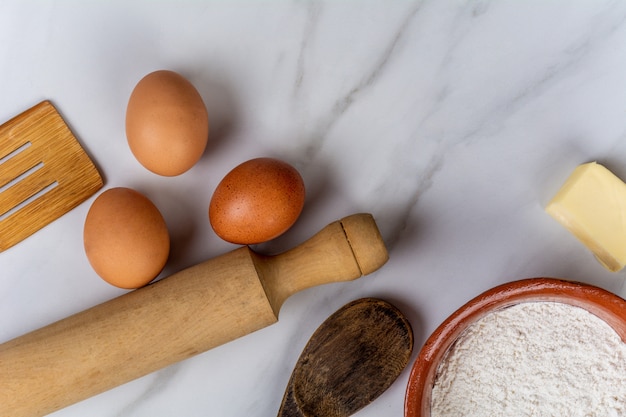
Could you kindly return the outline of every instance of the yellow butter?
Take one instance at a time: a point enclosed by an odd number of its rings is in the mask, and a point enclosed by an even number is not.
[[[615,272],[621,270],[626,264],[626,184],[602,165],[593,162],[578,166],[546,207],[546,211],[566,228],[592,251],[601,264],[611,271]]]

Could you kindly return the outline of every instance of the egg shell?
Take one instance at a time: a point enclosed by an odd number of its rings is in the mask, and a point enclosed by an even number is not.
[[[131,93],[126,112],[126,133],[129,146],[136,159],[147,169],[162,176],[175,176],[184,173],[197,163],[203,154],[207,144],[209,132],[209,123],[207,110],[201,96],[192,83],[176,72],[165,70],[160,70],[151,73],[142,78]]]
[[[137,191],[127,188],[120,187],[107,190],[98,196],[91,205],[85,220],[83,236],[85,253],[92,267],[101,278],[115,286],[128,289],[144,286],[154,279],[162,270],[168,259],[170,247],[170,239],[165,220],[155,205],[145,196]]]
[[[302,210],[305,199],[305,187],[302,177],[296,169],[287,163],[273,158],[257,158],[242,163],[229,172],[218,185],[211,199],[209,210],[210,223],[217,235],[228,242],[247,245],[261,243],[277,237],[289,229],[297,220]]]

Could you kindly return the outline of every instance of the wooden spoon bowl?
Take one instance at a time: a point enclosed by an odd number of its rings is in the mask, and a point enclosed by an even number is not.
[[[405,398],[405,417],[430,417],[431,393],[438,366],[448,349],[465,329],[486,315],[496,310],[524,302],[547,301],[564,303],[583,308],[597,316],[613,328],[626,344],[626,301],[608,291],[586,284],[550,278],[531,278],[501,285],[487,291],[473,299],[456,311],[439,326],[423,346],[411,370]]]
[[[386,301],[372,298],[364,298],[347,304],[325,320],[314,333],[304,349],[289,380],[278,417],[348,417],[370,403],[384,392],[396,379],[407,365],[411,355],[413,346],[413,334],[410,324],[401,312]]]

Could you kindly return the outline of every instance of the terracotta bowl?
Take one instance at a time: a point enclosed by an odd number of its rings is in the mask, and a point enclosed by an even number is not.
[[[431,392],[437,368],[443,356],[459,335],[469,326],[491,312],[523,302],[544,301],[560,302],[583,308],[602,319],[613,328],[626,344],[626,301],[610,292],[591,285],[551,278],[530,278],[501,285],[487,291],[473,299],[460,308],[444,321],[428,339],[422,348],[411,370],[405,398],[405,417],[430,417]]]

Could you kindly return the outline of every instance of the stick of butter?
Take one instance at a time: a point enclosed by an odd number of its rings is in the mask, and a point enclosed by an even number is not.
[[[558,221],[591,250],[602,265],[612,272],[616,272],[622,269],[626,264],[626,184],[606,168],[599,164],[592,162],[578,166],[546,207],[546,211]]]

